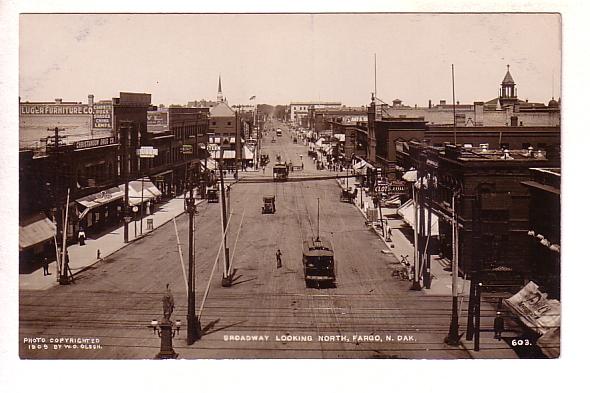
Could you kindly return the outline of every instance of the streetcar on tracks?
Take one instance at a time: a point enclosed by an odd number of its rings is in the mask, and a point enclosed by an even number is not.
[[[334,252],[331,243],[327,240],[322,240],[318,237],[310,240],[303,241],[303,265],[306,287],[316,287],[325,286],[336,287],[336,282],[334,256]]]
[[[287,181],[288,177],[288,173],[289,171],[287,165],[284,163],[278,163],[274,165],[273,170],[273,180],[276,181]]]

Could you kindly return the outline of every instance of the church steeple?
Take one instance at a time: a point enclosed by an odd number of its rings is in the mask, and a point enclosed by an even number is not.
[[[217,102],[223,102],[223,96],[221,82],[221,76],[219,75],[218,85]]]

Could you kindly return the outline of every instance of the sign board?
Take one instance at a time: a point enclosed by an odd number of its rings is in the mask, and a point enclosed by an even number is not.
[[[19,106],[21,115],[89,115],[93,113],[93,108],[87,104],[69,103],[42,104],[26,103],[20,103]]]
[[[553,328],[560,326],[560,316],[561,312],[560,302],[555,299],[549,299],[547,294],[541,291],[538,286],[531,280],[527,285],[522,288],[517,294],[503,301],[527,326],[540,334],[544,334]]]
[[[152,146],[142,146],[137,151],[138,156],[141,158],[153,158],[158,155],[158,149],[157,149]]]
[[[181,150],[182,154],[191,155],[193,154],[193,146],[191,145],[185,145],[187,144],[183,145],[182,146]]]
[[[113,106],[111,101],[99,101],[93,105],[92,116],[92,125],[93,129],[112,129]]]
[[[168,112],[159,110],[160,111],[147,111],[147,122],[148,130],[163,131],[169,131],[169,123],[168,125],[169,117]]]
[[[118,143],[115,137],[103,137],[105,138],[100,138],[84,140],[74,142],[74,149],[83,149],[113,145]]]

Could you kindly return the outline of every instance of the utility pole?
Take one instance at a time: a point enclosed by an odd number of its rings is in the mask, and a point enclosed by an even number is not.
[[[129,134],[132,122],[126,120],[120,122],[119,129],[121,148],[120,160],[121,172],[124,182],[124,204],[123,208],[124,226],[124,243],[129,243],[129,230],[128,226],[130,221],[129,210],[129,138]]]
[[[457,143],[456,126],[456,118],[455,95],[454,74],[454,64],[452,64],[452,84],[453,104],[453,129],[454,143],[455,147]]]
[[[238,151],[241,150],[240,130],[241,126],[241,120],[239,115],[239,111],[241,106],[238,106],[238,109],[236,110],[235,129],[235,156],[234,160],[235,164],[235,175],[237,181],[238,175]]]
[[[456,208],[457,191],[453,191],[452,202],[452,316],[448,334],[445,339],[445,343],[452,346],[458,346],[460,337],[459,332],[458,301],[458,230]]]
[[[55,210],[54,220],[57,228],[56,232],[56,250],[60,250],[57,243],[57,239],[59,239],[61,233],[67,231],[67,226],[63,225],[62,211],[61,206],[61,192],[59,184],[61,175],[60,164],[60,157],[61,153],[60,146],[60,141],[66,137],[64,136],[60,136],[58,132],[65,131],[65,129],[57,127],[52,128],[48,128],[47,131],[55,133],[53,135],[46,138],[46,146],[50,146],[50,143],[53,142],[53,162],[54,178],[52,187],[53,195],[53,203]],[[56,264],[58,267],[58,273],[57,280],[59,281],[62,274],[61,271],[60,256],[58,252],[56,252]],[[65,252],[62,248],[62,253],[66,253]],[[49,141],[52,137],[53,141]]]
[[[191,167],[188,182],[189,196],[186,202],[186,207],[189,217],[189,240],[188,244],[189,262],[188,286],[189,290],[188,295],[187,326],[187,344],[190,345],[202,337],[200,322],[195,313],[196,298],[195,289],[196,276],[194,254],[194,219],[196,207],[193,193],[194,189],[194,185],[193,172]]]
[[[224,150],[221,146],[220,153],[220,164],[219,168],[220,172],[220,181],[222,204],[222,214],[223,236],[224,258],[224,265],[222,281],[222,287],[230,287],[232,283],[231,271],[229,273],[229,249],[227,246],[226,230],[227,226],[227,218],[226,201],[224,180],[223,171],[223,156]]]
[[[413,280],[411,290],[421,290],[420,278],[419,273],[420,273],[419,242],[419,219],[418,208],[419,210],[418,201],[418,188],[415,183],[412,186],[413,193],[414,207],[414,269]],[[417,168],[417,182],[421,181]]]

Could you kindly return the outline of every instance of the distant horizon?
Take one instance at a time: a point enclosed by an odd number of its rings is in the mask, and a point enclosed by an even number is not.
[[[223,94],[231,105],[250,103],[249,97],[256,96],[255,102],[276,106],[296,101],[338,101],[347,106],[369,106],[376,79],[377,96],[387,103],[400,98],[405,105],[426,107],[429,100],[452,102],[451,64],[454,64],[456,101],[471,103],[496,98],[508,63],[517,87],[519,99],[546,103],[561,96],[561,18],[559,14],[335,14],[20,14],[19,84],[21,101],[46,101],[57,96],[69,101],[85,102],[89,93],[100,99],[109,99],[123,91],[152,94],[153,105],[186,105],[187,101],[216,99],[219,75],[221,77]]]

